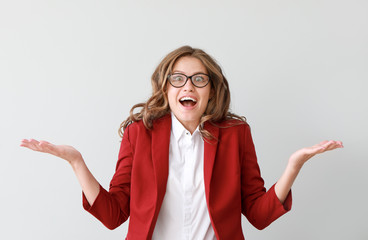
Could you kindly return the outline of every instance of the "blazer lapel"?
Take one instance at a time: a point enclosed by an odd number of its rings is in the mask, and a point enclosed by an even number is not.
[[[156,184],[157,192],[157,196],[156,200],[157,202],[156,207],[160,208],[165,194],[167,181],[168,177],[169,155],[169,150],[171,127],[171,115],[169,114],[161,118],[156,121],[153,126],[152,133],[152,155],[153,167],[155,175]]]
[[[207,201],[209,200],[209,196],[210,186],[215,158],[218,144],[219,128],[214,126],[210,123],[206,122],[204,126],[204,129],[210,132],[214,138],[210,140],[206,139],[204,141],[204,174],[205,192]]]

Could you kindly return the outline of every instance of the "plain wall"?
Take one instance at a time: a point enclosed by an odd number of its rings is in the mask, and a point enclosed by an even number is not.
[[[346,147],[315,157],[305,165],[293,187],[293,209],[264,230],[258,231],[243,218],[244,235],[251,240],[274,239],[294,240],[327,239],[368,239],[367,220],[368,207],[367,173],[368,167],[367,138],[368,22],[368,2],[363,0],[293,0],[163,1],[100,1],[0,0],[0,190],[0,239],[124,239],[128,228],[128,222],[111,232],[82,208],[80,188],[71,168],[64,160],[19,147],[22,138],[33,138],[47,140],[57,144],[69,144],[81,151],[89,168],[101,184],[106,189],[114,172],[120,141],[117,132],[120,124],[127,116],[132,105],[147,100],[151,92],[150,77],[156,66],[167,53],[180,46],[187,44],[204,49],[218,60],[230,84],[233,112],[246,116],[251,127],[262,173],[267,189],[281,176],[290,154],[302,147],[309,146],[326,139],[342,140]]]

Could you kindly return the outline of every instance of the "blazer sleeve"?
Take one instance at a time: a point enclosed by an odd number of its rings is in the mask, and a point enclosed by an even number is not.
[[[264,186],[264,182],[260,174],[260,170],[258,164],[254,145],[251,134],[249,125],[246,125],[245,132],[243,154],[241,163],[242,175],[241,179],[242,183],[242,212],[253,226],[260,230],[265,228],[275,220],[287,212],[291,209],[292,201],[291,190],[288,194],[286,199],[283,204],[278,199],[275,192],[274,185],[266,192]]]
[[[129,126],[124,133],[120,148],[118,161],[116,167],[116,171],[110,183],[109,191],[106,191],[100,184],[100,190],[98,195],[92,206],[88,202],[84,194],[82,194],[83,200],[83,208],[94,216],[105,225],[108,229],[114,229],[127,220],[130,214],[130,187],[132,164],[133,156],[131,144],[129,138]]]

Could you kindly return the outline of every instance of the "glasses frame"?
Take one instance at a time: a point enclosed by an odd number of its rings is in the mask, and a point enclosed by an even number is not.
[[[190,76],[188,76],[182,73],[175,73],[173,74],[169,74],[167,78],[169,82],[173,87],[177,88],[181,88],[181,87],[185,86],[186,82],[187,84],[188,79],[190,79],[192,84],[196,87],[199,88],[203,88],[207,86],[210,81],[211,80],[209,75],[207,74],[201,73],[197,73]],[[193,81],[192,77],[197,75],[204,75],[208,77],[208,82],[203,86],[197,86]],[[173,75],[180,75],[185,76],[186,79],[185,79],[184,83],[180,86],[174,86],[171,81],[170,78]]]

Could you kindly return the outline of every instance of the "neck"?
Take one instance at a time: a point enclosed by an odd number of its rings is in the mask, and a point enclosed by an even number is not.
[[[199,120],[198,122],[183,122],[179,120],[186,130],[187,129],[192,135],[194,131],[195,131],[199,124]]]
[[[195,130],[196,130],[200,122],[199,118],[198,120],[186,121],[178,119],[174,114],[174,113],[171,112],[172,119],[173,118],[174,118],[181,123],[182,126],[192,134],[193,134]]]

